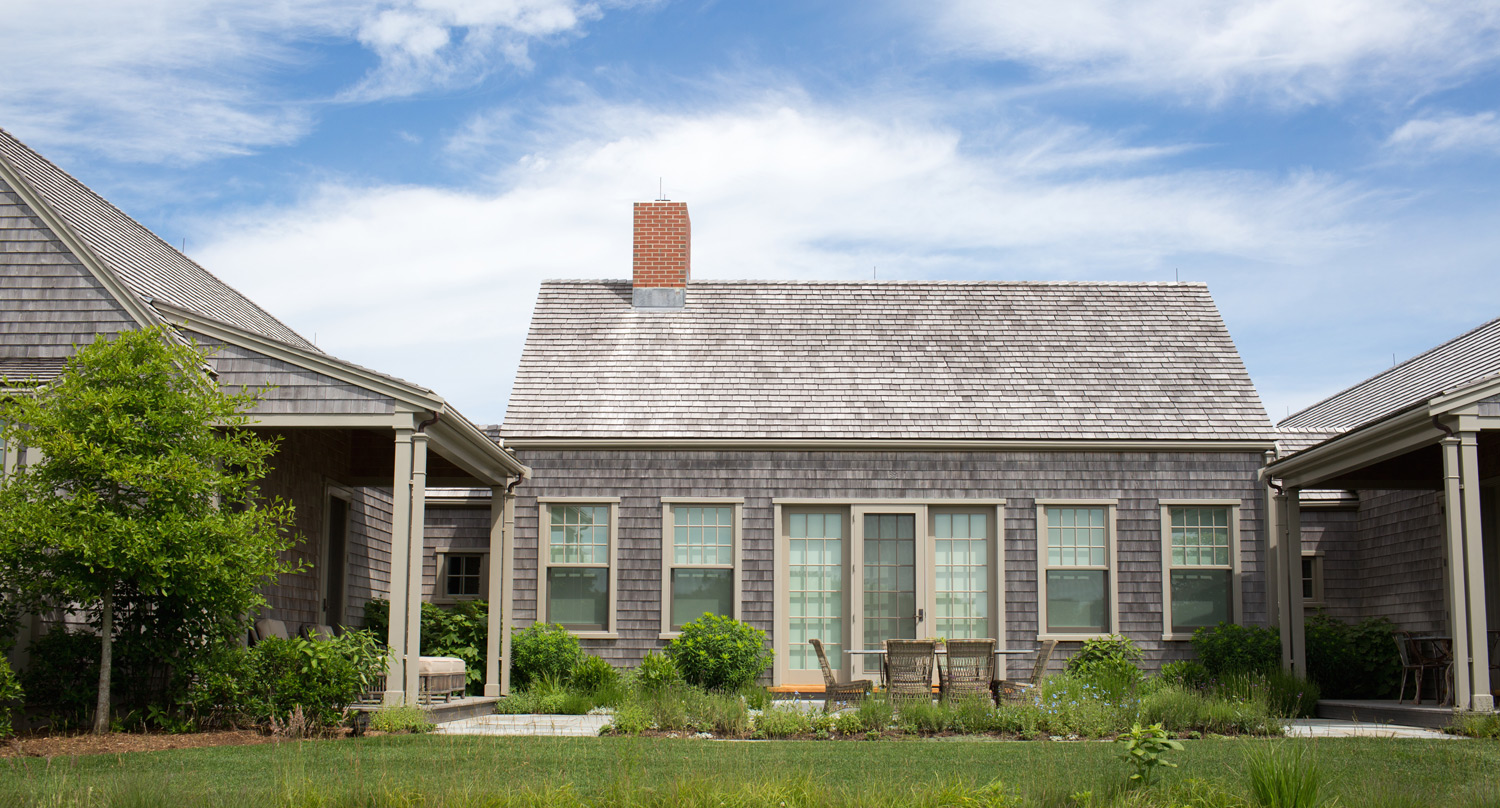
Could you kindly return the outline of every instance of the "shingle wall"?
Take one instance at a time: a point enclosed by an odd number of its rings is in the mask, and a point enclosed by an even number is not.
[[[45,359],[71,357],[74,345],[90,343],[97,334],[112,334],[135,326],[134,321],[93,276],[4,181],[0,179],[0,360],[11,358]]]
[[[1304,508],[1301,515],[1303,548],[1305,552],[1323,552],[1325,613],[1343,620],[1352,621],[1360,620],[1364,587],[1362,565],[1358,542],[1358,512],[1356,507],[1338,508]]]
[[[486,500],[483,505],[474,507],[428,506],[426,512],[423,569],[423,597],[429,599],[433,597],[437,580],[437,554],[449,551],[468,551],[489,553],[491,503]]]
[[[1443,574],[1443,509],[1437,492],[1415,491],[1363,491],[1357,520],[1359,569],[1357,576],[1362,589],[1360,616],[1389,618],[1401,629],[1420,632],[1442,632],[1446,627]]]
[[[538,497],[575,496],[620,497],[619,641],[584,641],[590,651],[621,665],[634,665],[648,649],[659,647],[661,496],[743,497],[743,618],[773,633],[773,498],[1005,498],[1006,644],[1016,649],[1034,646],[1037,627],[1035,498],[1118,498],[1120,627],[1149,650],[1154,663],[1188,654],[1187,644],[1161,642],[1161,575],[1159,499],[1240,498],[1245,620],[1266,623],[1262,538],[1262,494],[1254,479],[1262,457],[1257,453],[1029,452],[996,453],[696,452],[520,451],[536,476],[517,489],[515,612],[518,626],[536,620]],[[1059,661],[1078,646],[1064,643],[1059,652]]]
[[[251,413],[390,413],[394,411],[394,401],[389,397],[239,346],[227,344],[193,332],[185,332],[202,346],[216,351],[210,361],[218,374],[221,387],[232,389],[269,387]]]

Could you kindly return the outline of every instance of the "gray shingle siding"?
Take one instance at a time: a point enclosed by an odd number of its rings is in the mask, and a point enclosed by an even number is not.
[[[8,363],[0,371],[8,375],[45,377],[56,371],[38,362],[27,364],[16,360],[66,359],[73,354],[75,345],[91,343],[98,334],[112,334],[134,327],[134,322],[124,309],[5,182],[0,179],[0,362]]]
[[[1254,479],[1263,457],[1253,452],[751,452],[525,450],[519,457],[534,469],[535,477],[516,490],[516,580],[511,604],[519,626],[536,619],[538,497],[619,497],[620,554],[617,640],[584,640],[588,649],[618,665],[634,665],[648,649],[659,648],[661,581],[661,497],[743,497],[743,617],[758,627],[773,633],[773,498],[907,499],[940,498],[1006,499],[1005,552],[1006,586],[1005,643],[1012,648],[1032,647],[1037,631],[1036,535],[1035,498],[1118,498],[1118,557],[1120,576],[1120,628],[1152,652],[1153,663],[1188,654],[1186,643],[1162,643],[1160,499],[1240,499],[1245,621],[1263,625],[1267,618],[1261,543],[1263,494]]]
[[[394,400],[389,397],[239,346],[227,344],[190,331],[184,333],[197,341],[200,346],[216,350],[210,362],[217,373],[220,386],[228,390],[253,389],[269,386],[251,413],[394,413]]]

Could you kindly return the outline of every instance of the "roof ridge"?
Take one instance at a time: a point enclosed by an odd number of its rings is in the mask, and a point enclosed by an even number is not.
[[[799,280],[785,279],[709,279],[689,281],[689,285],[780,285],[784,286],[799,285],[901,286],[906,285],[985,286],[1021,285],[1032,286],[1108,286],[1131,287],[1147,286],[1177,288],[1207,288],[1208,283],[1199,281],[1098,281],[1076,280],[845,280],[819,279]],[[604,279],[562,278],[541,280],[540,284],[571,285],[596,284],[630,285],[631,279]]]
[[[247,303],[256,311],[307,345],[320,352],[316,345],[266,309],[182,252],[61,166],[31,147],[1,126],[0,136],[57,172],[63,178],[116,214],[124,221],[227,291]],[[97,254],[99,250],[78,229],[57,206],[51,195],[0,150],[0,160],[5,160],[20,180],[27,183],[35,194],[53,208],[68,227]],[[125,287],[143,303],[152,305],[154,298],[141,290],[115,266],[109,266],[111,270]],[[283,342],[288,341],[268,333],[267,337]],[[101,254],[100,260],[110,265],[114,263]],[[204,312],[199,312],[205,316],[211,316]]]
[[[1277,423],[1278,429],[1283,424],[1382,378],[1414,364],[1426,357],[1476,334],[1500,322],[1500,316],[1481,324],[1438,345],[1349,386],[1289,415]],[[1487,374],[1482,374],[1471,381],[1483,378]]]

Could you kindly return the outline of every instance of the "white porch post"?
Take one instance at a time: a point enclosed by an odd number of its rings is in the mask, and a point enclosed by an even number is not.
[[[1282,560],[1284,566],[1282,578],[1286,591],[1284,602],[1288,617],[1284,622],[1290,625],[1289,635],[1292,673],[1305,679],[1308,675],[1305,639],[1305,611],[1302,593],[1302,535],[1300,513],[1301,488],[1293,487],[1286,491],[1286,518],[1285,547]],[[1283,648],[1287,651],[1287,644],[1284,640]]]
[[[388,649],[390,654],[384,702],[389,705],[400,705],[405,699],[404,685],[406,678],[407,586],[409,561],[412,454],[413,428],[396,428],[395,433],[395,453],[393,483],[393,502],[388,624]]]
[[[1467,618],[1468,602],[1465,569],[1462,474],[1460,458],[1461,440],[1456,437],[1446,437],[1441,441],[1444,466],[1444,501],[1446,520],[1447,599],[1453,658],[1453,704],[1456,709],[1468,709],[1473,693],[1470,676],[1468,622]]]
[[[407,548],[408,560],[406,585],[407,591],[406,610],[407,629],[406,644],[405,689],[409,701],[415,702],[420,692],[420,636],[425,533],[425,489],[428,453],[428,436],[418,431],[412,437],[412,477],[409,540]]]
[[[515,496],[508,493],[504,497],[503,514],[504,512],[502,576],[505,600],[502,609],[502,620],[500,628],[501,653],[500,658],[500,691],[502,695],[509,695],[510,688],[513,616],[515,605],[514,589],[515,575]]]
[[[503,696],[500,667],[502,653],[501,640],[501,619],[505,604],[505,596],[510,591],[504,580],[504,502],[506,495],[504,486],[491,487],[490,537],[490,561],[488,567],[488,599],[486,653],[486,667],[484,679],[484,696],[489,697]]]
[[[1271,573],[1268,577],[1272,588],[1271,595],[1275,601],[1276,622],[1281,645],[1283,670],[1290,672],[1293,668],[1293,642],[1289,593],[1290,589],[1285,563],[1287,521],[1284,517],[1286,512],[1288,496],[1283,491],[1272,496],[1274,521],[1268,534],[1273,537],[1271,551]]]
[[[1460,432],[1460,456],[1464,533],[1466,550],[1467,596],[1465,603],[1467,608],[1470,632],[1468,662],[1471,666],[1471,679],[1472,691],[1470,709],[1477,711],[1493,712],[1494,704],[1490,681],[1483,548],[1483,532],[1481,516],[1481,498],[1478,457],[1477,433],[1473,431]]]

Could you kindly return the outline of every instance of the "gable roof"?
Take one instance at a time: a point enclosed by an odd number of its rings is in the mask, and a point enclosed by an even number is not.
[[[1274,432],[1207,287],[1196,283],[882,282],[692,282],[684,309],[635,309],[628,281],[549,281],[542,284],[503,427],[508,443],[541,438],[662,439],[1273,440]]]
[[[1296,430],[1341,433],[1381,419],[1419,403],[1500,373],[1500,318],[1497,318],[1296,413],[1280,422],[1279,427]]]
[[[262,336],[305,349],[318,350],[309,341],[174,248],[54,164],[0,129],[0,162],[56,215],[93,255],[143,304],[161,301]]]

